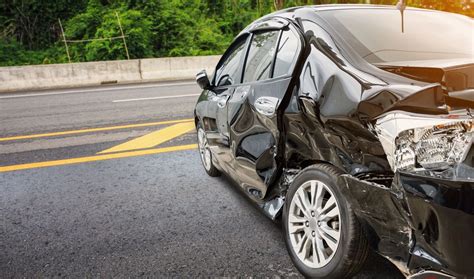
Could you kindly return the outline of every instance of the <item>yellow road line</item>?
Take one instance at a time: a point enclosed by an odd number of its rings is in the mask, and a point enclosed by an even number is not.
[[[171,124],[193,121],[193,119],[184,119],[180,120],[176,120],[156,122],[144,123],[138,124],[134,124],[118,126],[113,126],[107,127],[86,129],[67,131],[38,134],[19,136],[0,138],[0,142],[18,140],[38,138],[47,137],[59,136],[94,132],[116,130],[121,129],[125,129],[143,127],[164,125]]]
[[[198,144],[189,144],[191,145],[186,145],[169,147],[127,152],[121,153],[110,154],[76,158],[61,160],[50,161],[15,165],[0,167],[0,172],[5,172],[38,168],[57,166],[90,162],[122,158],[155,154],[196,149]]]
[[[132,140],[121,144],[100,152],[97,154],[103,154],[107,153],[120,152],[143,149],[151,148],[170,140],[195,129],[195,125],[194,122],[189,122],[185,123],[179,123],[145,135]]]

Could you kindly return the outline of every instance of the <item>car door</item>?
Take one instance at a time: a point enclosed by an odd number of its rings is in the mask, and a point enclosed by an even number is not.
[[[266,195],[268,187],[275,178],[281,162],[277,152],[280,135],[280,122],[282,116],[278,114],[285,108],[284,100],[291,83],[293,70],[302,48],[302,41],[296,28],[288,23],[278,20],[278,24],[272,25],[272,28],[256,28],[252,33],[244,67],[242,84],[236,87],[227,104],[230,142],[230,151],[234,159],[232,166],[240,186],[254,199],[263,199]]]
[[[205,95],[206,101],[200,101],[197,108],[202,116],[208,141],[211,149],[219,154],[229,152],[229,132],[228,121],[227,102],[237,86],[241,83],[242,73],[242,65],[244,61],[247,45],[248,35],[243,35],[235,40],[223,56],[216,68],[212,81],[213,86],[208,91]]]

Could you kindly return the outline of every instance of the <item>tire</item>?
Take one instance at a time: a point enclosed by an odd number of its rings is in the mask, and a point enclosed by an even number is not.
[[[221,175],[221,172],[214,166],[212,158],[212,153],[210,149],[209,150],[208,141],[206,135],[202,126],[199,122],[196,127],[197,128],[197,132],[198,148],[200,154],[201,162],[207,174],[212,177],[217,177]]]
[[[291,259],[299,271],[307,278],[348,278],[358,273],[365,261],[369,252],[368,242],[360,224],[336,183],[337,177],[343,173],[331,165],[323,164],[317,164],[303,170],[294,180],[288,190],[282,218],[285,242]],[[304,215],[300,207],[307,207]]]

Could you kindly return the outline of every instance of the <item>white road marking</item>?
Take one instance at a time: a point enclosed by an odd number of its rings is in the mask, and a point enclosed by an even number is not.
[[[190,85],[197,84],[194,82],[186,82],[184,83],[175,83],[157,84],[153,85],[129,86],[119,86],[99,88],[90,89],[72,90],[58,91],[60,92],[42,93],[28,94],[14,95],[0,96],[0,99],[7,99],[20,98],[35,97],[55,95],[71,94],[80,93],[112,91],[125,90],[135,89],[152,88],[160,87],[177,86]]]
[[[151,97],[142,98],[130,99],[118,100],[114,100],[113,103],[126,102],[140,101],[149,100],[169,99],[177,98],[181,98],[198,96],[201,94],[188,94],[186,95],[181,95],[169,96]]]

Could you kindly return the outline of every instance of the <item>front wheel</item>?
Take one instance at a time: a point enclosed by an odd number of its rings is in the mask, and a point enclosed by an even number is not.
[[[359,271],[365,261],[369,250],[367,240],[356,217],[336,184],[337,177],[342,174],[339,170],[329,165],[319,164],[305,169],[297,176],[288,190],[286,203],[283,214],[283,224],[285,236],[285,241],[290,257],[297,268],[304,276],[312,278],[343,278],[351,277]]]
[[[208,141],[205,132],[200,123],[198,123],[197,126],[197,131],[198,145],[201,161],[205,170],[209,176],[214,177],[220,176],[221,174],[219,170],[215,167],[212,161],[212,154],[208,144]]]

